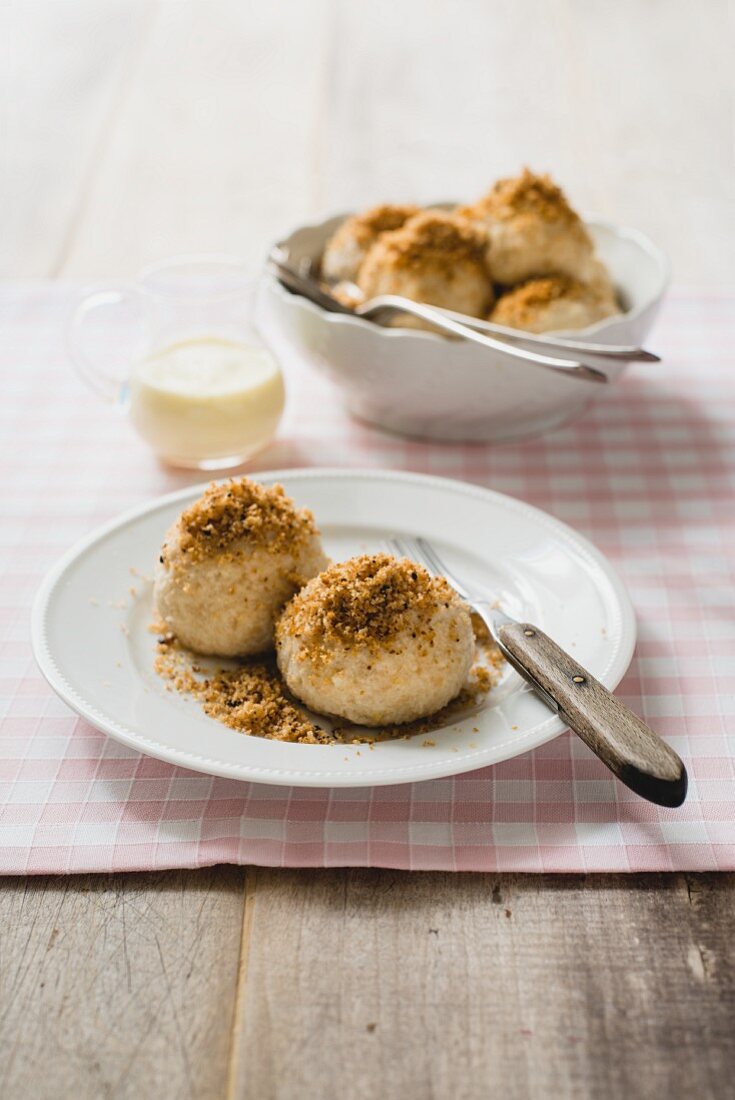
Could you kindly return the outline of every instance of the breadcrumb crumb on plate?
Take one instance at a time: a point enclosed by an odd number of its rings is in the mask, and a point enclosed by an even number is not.
[[[273,740],[303,744],[367,744],[372,749],[377,742],[400,738],[404,739],[436,729],[441,729],[482,707],[489,691],[501,678],[505,660],[486,634],[477,633],[475,659],[459,692],[444,706],[423,718],[400,724],[364,727],[309,710],[290,691],[273,658],[244,658],[223,668],[218,660],[195,654],[183,647],[173,634],[164,632],[158,638],[154,667],[165,686],[197,701],[206,715],[243,734]]]

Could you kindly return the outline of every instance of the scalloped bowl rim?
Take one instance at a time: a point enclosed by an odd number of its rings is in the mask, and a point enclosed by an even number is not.
[[[586,338],[621,322],[634,320],[661,299],[670,281],[670,263],[665,253],[643,231],[627,226],[620,226],[606,219],[588,215],[583,218],[585,225],[603,229],[620,238],[630,240],[652,259],[659,269],[659,288],[636,307],[582,329],[561,331],[555,335],[563,335],[567,338]],[[274,275],[266,269],[264,275],[269,285],[286,302],[308,310],[322,318],[328,324],[344,325],[369,330],[383,338],[437,342],[446,340],[441,335],[427,331],[378,326],[373,322],[357,316],[327,311],[310,300],[286,290]],[[318,231],[333,221],[342,220],[350,216],[352,212],[346,212],[341,214],[331,215],[318,221],[298,225],[278,241],[276,247],[286,247],[295,234],[309,230]],[[456,204],[436,203],[435,208],[450,207]]]

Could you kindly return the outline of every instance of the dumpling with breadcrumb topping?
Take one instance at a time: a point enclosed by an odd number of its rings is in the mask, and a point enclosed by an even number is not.
[[[488,264],[495,282],[512,286],[533,277],[552,274],[567,275],[583,282],[591,280],[595,259],[593,242],[580,218],[570,205],[563,192],[548,175],[538,175],[525,168],[519,177],[499,179],[486,195],[475,204],[459,208],[458,213],[484,229],[488,237]]]
[[[231,657],[257,654],[274,648],[274,622],[284,605],[302,585],[328,565],[312,513],[296,507],[280,485],[266,487],[245,477],[209,486],[202,497],[184,511],[167,534],[155,569],[154,596],[156,610],[166,627],[185,646],[201,654]]]
[[[486,238],[484,232],[454,215],[437,211],[425,211],[411,219],[400,229],[383,234],[370,250],[359,272],[357,284],[367,299],[384,294],[394,294],[468,315],[478,317],[485,315],[493,302],[493,288],[485,262]],[[398,315],[392,323],[404,327],[431,328],[425,322],[407,315]]]
[[[406,204],[382,204],[345,219],[327,243],[322,257],[321,272],[325,280],[335,283],[355,281],[362,263],[370,249],[382,233],[400,228],[407,220],[420,211],[418,207]]]
[[[460,693],[473,663],[474,641],[470,612],[444,579],[431,576],[424,568],[408,560],[377,554],[358,557],[333,565],[311,581],[291,600],[276,624],[277,663],[289,690],[312,710],[367,726],[402,724],[434,714]]]
[[[498,299],[489,319],[497,324],[538,334],[546,332],[583,329],[620,312],[611,288],[603,284],[597,286],[583,283],[565,276],[552,276],[546,278],[532,279],[510,290]]]

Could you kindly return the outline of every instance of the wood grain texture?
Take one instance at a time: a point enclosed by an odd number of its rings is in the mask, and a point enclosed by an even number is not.
[[[504,651],[521,674],[542,689],[557,705],[560,715],[565,721],[620,780],[642,797],[661,805],[678,808],[686,798],[687,774],[679,755],[641,719],[541,630],[532,624],[512,622],[498,624],[497,637]]]
[[[224,1091],[236,985],[245,871],[232,867],[204,871],[61,878],[8,879],[0,883],[0,1094],[6,1099],[56,1100],[60,1098],[221,1097]]]
[[[732,1067],[735,1056],[735,974],[728,942],[735,930],[735,883],[712,876],[557,876],[413,874],[366,871],[284,872],[259,870],[239,1051],[233,1066],[232,1096],[302,1100],[423,1098],[541,1100],[553,1097],[657,1098],[695,1096],[717,1100],[732,1094]]]

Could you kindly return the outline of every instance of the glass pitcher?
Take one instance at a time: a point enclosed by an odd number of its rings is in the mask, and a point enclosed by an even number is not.
[[[82,299],[71,319],[68,336],[71,358],[84,381],[103,399],[124,405],[140,435],[164,461],[180,467],[214,470],[240,465],[273,439],[284,407],[285,393],[280,367],[259,336],[252,321],[255,287],[241,260],[224,256],[182,256],[145,267],[130,284],[100,289]],[[93,318],[98,318],[105,326],[98,329]],[[97,349],[93,349],[95,330]]]

